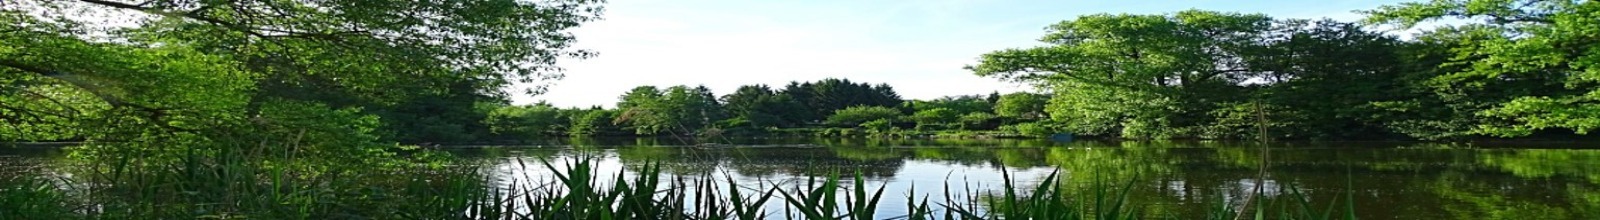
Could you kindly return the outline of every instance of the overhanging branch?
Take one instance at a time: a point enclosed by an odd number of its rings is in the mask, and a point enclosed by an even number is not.
[[[78,0],[82,2],[110,7],[124,9],[135,10],[151,14],[175,17],[180,17],[198,20],[242,32],[257,37],[265,37],[265,35],[255,30],[236,23],[224,21],[219,19],[203,16],[198,13],[202,10],[210,9],[211,5],[203,6],[199,9],[187,12],[176,12],[146,7],[145,6],[104,0]]]
[[[27,72],[30,72],[42,75],[48,77],[55,77],[63,74],[55,72],[42,67],[34,66],[25,64],[12,60],[4,59],[0,59],[0,66],[7,67]]]

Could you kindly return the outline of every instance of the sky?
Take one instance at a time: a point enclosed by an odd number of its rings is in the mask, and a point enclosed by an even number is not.
[[[522,84],[509,90],[514,103],[523,104],[543,101],[559,107],[613,106],[621,94],[636,86],[705,85],[720,97],[742,85],[761,84],[780,86],[791,81],[813,81],[828,78],[843,78],[858,82],[888,83],[905,99],[929,99],[945,96],[1032,91],[1031,86],[976,76],[962,67],[976,63],[981,54],[1002,49],[1041,46],[1036,40],[1046,33],[1043,27],[1082,15],[1102,13],[1160,14],[1192,9],[1265,14],[1278,18],[1328,18],[1353,22],[1362,16],[1352,12],[1400,2],[1396,0],[1320,0],[1316,1],[1174,0],[1119,1],[1087,0],[909,0],[898,1],[818,0],[614,0],[606,3],[602,19],[571,30],[577,38],[573,48],[596,51],[600,55],[584,60],[563,60],[556,65],[566,69],[564,79],[547,82],[548,92],[532,96],[518,92]]]

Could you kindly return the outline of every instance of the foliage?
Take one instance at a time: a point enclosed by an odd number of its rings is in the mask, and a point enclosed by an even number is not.
[[[1525,136],[1544,129],[1568,129],[1575,133],[1584,134],[1600,127],[1600,114],[1593,113],[1600,108],[1600,88],[1595,87],[1600,75],[1600,52],[1596,52],[1600,43],[1593,40],[1600,34],[1600,3],[1591,1],[1557,1],[1535,0],[1501,1],[1491,0],[1442,0],[1428,2],[1399,4],[1366,11],[1368,23],[1392,24],[1408,28],[1423,22],[1444,19],[1463,19],[1480,21],[1461,26],[1448,26],[1424,33],[1422,39],[1446,42],[1437,46],[1450,52],[1443,63],[1437,65],[1434,88],[1443,91],[1469,91],[1468,95],[1477,95],[1481,90],[1494,100],[1482,105],[1493,106],[1479,111],[1475,115],[1511,123],[1479,123],[1472,132],[1506,137]]]
[[[992,122],[999,117],[994,114],[986,112],[973,112],[961,116],[958,120],[960,125],[960,129],[966,130],[985,129],[995,129]]]
[[[1037,119],[1044,118],[1045,114],[1045,106],[1049,98],[1047,95],[1023,92],[1017,92],[1003,95],[998,97],[994,105],[994,113],[1000,116],[1028,119]]]
[[[1172,131],[1206,123],[1200,112],[1204,112],[1214,102],[1240,99],[1241,87],[1235,85],[1250,71],[1239,55],[1252,54],[1257,48],[1256,38],[1268,29],[1273,20],[1263,15],[1212,12],[1191,10],[1165,15],[1121,15],[1103,14],[1087,15],[1051,26],[1052,32],[1041,40],[1053,46],[1004,50],[983,55],[982,63],[967,67],[978,75],[1035,83],[1057,92],[1048,111],[1058,121],[1070,122],[1068,128],[1078,133],[1097,135],[1119,134],[1125,137],[1148,138],[1181,135]]]
[[[690,88],[686,86],[673,86],[664,91],[659,90],[652,86],[641,86],[623,95],[622,100],[617,106],[624,112],[616,118],[616,122],[624,122],[634,129],[636,134],[645,135],[653,135],[666,133],[673,134],[684,134],[693,132],[697,129],[706,128],[714,122],[722,120],[721,107],[708,88],[702,87]]]
[[[501,136],[505,139],[513,139],[540,136],[565,134],[571,129],[567,128],[574,123],[566,120],[575,118],[562,113],[569,113],[545,103],[537,103],[532,105],[520,106],[505,106],[492,110],[483,123],[489,126],[491,134]]]
[[[799,111],[804,106],[791,97],[772,90],[771,88],[765,85],[748,85],[739,87],[734,93],[723,96],[721,100],[729,114],[734,118],[739,118],[749,122],[749,126],[762,127],[793,126],[802,122],[793,120],[802,118],[805,113]]]
[[[981,96],[970,95],[968,96],[950,96],[929,100],[913,100],[905,102],[902,105],[911,112],[921,111],[940,108],[949,109],[961,114],[965,114],[977,112],[992,112],[994,103],[990,102]]]
[[[378,132],[385,134],[387,139],[405,143],[440,142],[453,143],[470,142],[475,140],[495,138],[491,126],[485,123],[498,106],[504,106],[504,97],[476,92],[425,93],[402,101],[391,106],[366,106],[382,120],[384,125]],[[473,84],[461,82],[450,84],[456,89]]]
[[[595,18],[598,8],[592,1],[540,1],[483,0],[440,3],[353,2],[193,1],[157,0],[135,4],[112,1],[25,1],[0,5],[0,56],[0,82],[4,82],[0,105],[10,130],[2,133],[5,140],[82,140],[96,142],[187,146],[206,142],[249,142],[232,138],[266,138],[251,134],[300,135],[293,127],[305,117],[375,115],[379,125],[319,126],[299,130],[309,136],[350,138],[324,144],[350,143],[344,140],[379,142],[461,141],[475,138],[488,129],[479,123],[488,112],[477,104],[500,102],[499,88],[512,82],[531,82],[559,78],[552,64],[561,57],[586,57],[588,52],[568,50],[566,29]],[[82,11],[105,17],[87,18],[73,17]],[[303,113],[308,115],[280,114],[273,111]]]
[[[888,131],[893,125],[891,119],[885,118],[881,118],[860,123],[860,127],[876,132],[881,132]]]
[[[54,183],[48,178],[30,175],[18,176],[7,175],[7,177],[0,177],[0,209],[0,218],[7,219],[66,219],[73,216],[78,209],[71,199],[71,195],[61,190],[56,189]]]
[[[487,192],[473,167],[444,167],[431,152],[405,152],[416,148],[395,142],[459,141],[480,138],[489,128],[481,124],[492,109],[482,104],[504,103],[500,88],[516,81],[533,83],[560,78],[557,59],[588,57],[589,52],[570,50],[568,29],[597,18],[598,1],[551,1],[481,0],[434,2],[394,1],[208,1],[154,0],[135,3],[96,0],[74,1],[25,0],[0,2],[0,121],[0,141],[84,140],[84,144],[71,150],[74,164],[61,168],[76,181],[45,188],[36,181],[0,181],[0,196],[27,193],[40,198],[38,205],[52,206],[44,193],[12,190],[15,182],[32,190],[66,190],[69,212],[19,215],[44,218],[80,215],[87,219],[195,219],[199,218],[320,219],[459,219],[473,197]],[[60,209],[22,206],[6,202],[0,217],[19,216],[12,210],[52,212]],[[378,179],[370,183],[349,179]]]
[[[946,108],[934,108],[925,110],[918,111],[908,117],[912,120],[917,123],[916,127],[920,130],[923,128],[943,128],[958,123],[961,116],[957,111]]]
[[[575,117],[570,120],[572,124],[567,128],[569,129],[566,133],[572,136],[588,136],[620,133],[621,128],[612,123],[615,119],[617,111],[596,108],[588,110],[576,111],[568,116]]]
[[[789,97],[793,100],[805,106],[804,114],[790,121],[805,123],[822,120],[833,114],[838,110],[858,106],[877,106],[890,107],[899,106],[902,101],[898,94],[887,84],[872,85],[865,83],[857,83],[844,79],[830,78],[815,82],[792,82],[785,86],[781,93]]]
[[[1479,19],[1483,22],[1425,31],[1409,42],[1356,24],[1328,20],[1276,19],[1260,15],[1191,10],[1159,15],[1104,14],[1086,15],[1050,26],[1051,32],[1040,40],[1050,46],[1002,50],[984,54],[980,62],[967,68],[978,75],[1034,84],[1053,93],[1042,111],[1068,131],[1080,134],[1140,138],[1243,138],[1255,124],[1266,123],[1275,137],[1299,139],[1385,138],[1444,139],[1488,135],[1516,137],[1538,134],[1584,134],[1600,126],[1593,107],[1596,81],[1585,74],[1596,71],[1587,62],[1594,36],[1596,2],[1524,1],[1455,0],[1400,4],[1367,11],[1369,24],[1394,24],[1408,28],[1421,22],[1443,19]],[[1020,118],[1035,105],[1024,95],[1007,96],[997,100],[995,114]],[[1254,114],[1244,102],[1270,106],[1264,114]]]
[[[28,192],[30,202],[23,204],[0,202],[0,216],[27,216],[60,219],[270,218],[276,219],[335,218],[365,217],[370,218],[449,218],[459,216],[471,198],[487,191],[473,166],[441,166],[449,159],[430,152],[413,152],[407,157],[398,157],[394,154],[337,152],[347,146],[321,146],[286,141],[266,144],[286,144],[290,146],[268,148],[239,143],[217,148],[189,148],[156,155],[134,152],[111,153],[75,151],[94,158],[67,160],[48,171],[59,175],[40,175],[37,179],[18,182],[0,179],[0,197]],[[310,106],[286,104],[281,108],[314,109]],[[322,137],[306,137],[305,141],[321,141]],[[128,150],[119,146],[97,150]]]
[[[1026,123],[1020,123],[1012,125],[1002,126],[1001,130],[1009,130],[1017,132],[1019,134],[1027,136],[1042,137],[1052,135],[1058,133],[1059,130],[1050,124],[1045,122],[1028,122]]]
[[[899,110],[887,107],[877,106],[858,106],[841,109],[836,111],[828,117],[827,122],[829,124],[844,126],[856,126],[865,122],[881,120],[886,121],[893,121],[898,119],[902,115]]]
[[[667,113],[665,108],[667,104],[663,102],[662,91],[653,86],[638,86],[621,96],[621,100],[616,106],[622,112],[612,123],[621,124],[626,123],[635,133],[640,135],[655,134],[668,129],[677,122]]]

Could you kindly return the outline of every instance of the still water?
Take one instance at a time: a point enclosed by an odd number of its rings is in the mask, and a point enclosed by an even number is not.
[[[1106,142],[1084,141],[1063,143],[1035,140],[914,140],[900,141],[823,139],[803,140],[727,140],[728,145],[686,146],[667,140],[642,139],[551,143],[546,145],[489,147],[450,150],[460,157],[492,164],[489,174],[510,181],[546,176],[548,169],[528,164],[543,160],[559,162],[576,158],[591,158],[600,173],[620,172],[659,162],[665,174],[694,178],[733,179],[740,185],[796,184],[836,172],[861,172],[868,187],[885,187],[879,217],[889,218],[905,213],[906,192],[915,187],[919,198],[924,196],[940,202],[946,186],[953,189],[952,196],[965,196],[967,190],[995,190],[1006,173],[1022,187],[1033,188],[1040,178],[1055,172],[1082,187],[1097,182],[1131,186],[1130,203],[1155,216],[1196,218],[1219,205],[1236,205],[1260,183],[1268,197],[1301,192],[1316,207],[1344,207],[1346,198],[1351,198],[1355,213],[1363,219],[1600,219],[1600,150],[1588,143],[1483,144],[1385,143],[1363,142],[1323,143],[1276,143],[1264,155],[1259,145],[1215,142]],[[8,158],[50,157],[54,154],[13,154]],[[1267,173],[1258,172],[1264,161]]]

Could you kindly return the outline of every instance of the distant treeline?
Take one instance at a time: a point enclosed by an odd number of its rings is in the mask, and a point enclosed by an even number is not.
[[[614,109],[597,107],[583,108],[558,108],[546,103],[527,105],[501,105],[488,112],[484,123],[492,140],[511,140],[545,136],[636,136],[675,135],[679,136],[762,135],[809,133],[828,130],[783,130],[791,128],[828,128],[858,130],[865,134],[905,134],[912,131],[965,130],[1002,130],[1016,132],[1018,127],[1040,136],[1048,132],[1037,129],[1047,126],[1034,123],[1044,118],[1045,95],[1024,93],[954,96],[930,100],[903,100],[889,85],[862,83],[830,78],[814,82],[792,82],[778,89],[765,85],[745,85],[729,94],[718,96],[705,87],[674,86],[663,89],[653,86],[639,86],[622,95]]]

